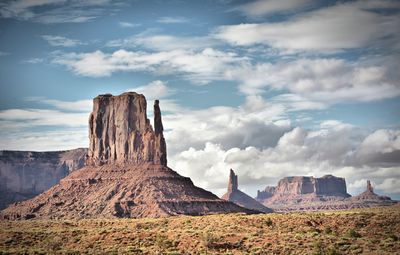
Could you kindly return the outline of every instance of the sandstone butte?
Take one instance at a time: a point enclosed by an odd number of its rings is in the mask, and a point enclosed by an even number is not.
[[[248,195],[238,189],[238,177],[234,172],[231,168],[229,177],[227,193],[224,194],[221,198],[225,200],[230,201],[236,204],[246,208],[256,210],[261,212],[268,213],[272,212],[272,210],[263,205]]]
[[[89,118],[89,137],[90,143],[86,160],[86,166],[73,172],[47,191],[29,200],[15,203],[4,210],[0,212],[0,217],[4,219],[63,219],[128,217],[132,218],[151,217],[165,217],[175,215],[202,215],[222,213],[254,213],[255,211],[244,208],[231,202],[220,199],[210,192],[195,186],[189,178],[181,176],[167,166],[167,155],[166,144],[163,134],[162,118],[158,100],[154,102],[154,130],[146,114],[147,102],[143,95],[131,91],[117,96],[107,95],[100,95],[93,100],[93,110]]]
[[[276,186],[268,186],[262,191],[257,192],[256,200],[278,212],[291,211],[335,210],[359,208],[363,208],[392,205],[398,203],[385,196],[380,196],[374,193],[370,181],[367,181],[367,190],[358,196],[352,197],[347,193],[347,189],[345,179],[331,175],[326,175],[318,178],[307,176],[298,176],[286,177],[280,180]]]

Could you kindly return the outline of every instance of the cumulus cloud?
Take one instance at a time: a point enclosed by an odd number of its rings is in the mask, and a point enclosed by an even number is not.
[[[275,146],[281,135],[291,128],[290,122],[287,118],[284,108],[280,105],[271,104],[258,97],[249,97],[242,106],[236,107],[217,106],[202,110],[186,110],[169,114],[163,117],[166,130],[166,138],[172,146],[169,146],[168,151],[173,154],[191,147],[197,149],[202,148],[207,141],[222,145],[222,149],[228,149],[232,147],[244,148],[248,146],[257,146],[264,148]],[[163,100],[160,105],[163,109]]]
[[[274,14],[282,12],[294,11],[312,2],[311,0],[299,0],[295,1],[289,0],[258,0],[256,1],[241,5],[235,9],[242,12],[248,16],[255,17],[263,15]]]
[[[309,59],[301,58],[299,59],[286,61],[282,60],[275,63],[261,63],[253,65],[244,65],[232,68],[225,72],[226,79],[236,80],[242,82],[238,89],[246,94],[257,94],[262,92],[267,89],[284,90],[288,90],[297,96],[299,100],[306,99],[310,102],[302,106],[305,108],[313,106],[314,107],[321,108],[320,102],[334,103],[348,101],[370,101],[395,97],[400,95],[400,89],[398,70],[400,63],[397,59],[387,58],[383,61],[370,61],[366,62],[360,61],[353,63],[341,59],[333,58],[319,58]],[[293,96],[287,99],[294,100]]]
[[[133,88],[128,90],[143,94],[149,99],[158,99],[167,97],[173,94],[173,90],[169,88],[168,87],[166,83],[160,80],[156,80],[146,85]]]
[[[43,35],[42,38],[48,42],[51,46],[72,47],[79,46],[77,45],[82,45],[85,44],[80,41],[75,39],[71,39],[61,36]]]
[[[399,192],[394,181],[400,174],[400,167],[396,166],[377,166],[369,161],[363,162],[362,166],[352,165],[350,159],[357,156],[356,152],[362,145],[363,137],[353,128],[347,125],[335,125],[331,122],[329,128],[323,128],[319,130],[307,130],[297,127],[283,134],[279,139],[275,147],[262,148],[250,146],[243,148],[231,148],[225,149],[218,143],[205,142],[202,148],[196,149],[192,147],[170,157],[171,166],[182,174],[192,177],[195,183],[205,188],[213,190],[221,195],[225,186],[229,168],[235,169],[239,176],[241,187],[255,196],[256,188],[261,189],[268,185],[275,185],[279,179],[286,176],[301,175],[315,176],[319,177],[329,173],[346,178],[349,191],[353,194],[357,194],[365,189],[365,182],[360,180],[373,179],[378,191],[391,194]]]
[[[59,54],[53,59],[54,63],[64,65],[78,75],[97,77],[109,76],[117,72],[148,72],[156,75],[175,74],[196,84],[205,84],[212,81],[225,80],[238,83],[239,91],[246,95],[257,95],[269,90],[289,92],[275,99],[282,101],[286,100],[286,105],[298,110],[321,109],[330,104],[352,101],[358,101],[365,102],[395,97],[400,95],[399,73],[400,61],[395,57],[374,57],[352,61],[334,57],[324,58],[316,57],[312,58],[284,59],[273,62],[252,61],[252,59],[230,51],[223,51],[210,48],[195,50],[167,50],[154,52],[140,51],[118,50],[111,53],[100,51],[85,53],[71,53]],[[161,47],[169,48],[168,43]]]
[[[341,3],[295,16],[287,21],[268,23],[256,23],[222,26],[217,29],[215,33],[217,38],[228,42],[235,45],[247,46],[261,44],[280,49],[284,52],[311,51],[333,52],[348,49],[353,49],[370,46],[376,46],[377,41],[383,41],[388,40],[395,44],[399,39],[397,30],[400,24],[400,18],[398,14],[388,15],[384,15],[371,10],[372,5],[364,4],[364,0],[359,2]]]

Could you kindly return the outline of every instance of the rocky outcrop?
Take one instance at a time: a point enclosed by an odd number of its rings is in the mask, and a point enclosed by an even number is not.
[[[222,196],[221,198],[228,201],[232,202],[238,205],[249,209],[254,210],[261,212],[266,213],[272,212],[272,210],[266,207],[254,199],[238,189],[238,178],[237,176],[231,168],[229,177],[228,188],[227,193]]]
[[[367,180],[366,191],[352,198],[353,201],[363,201],[367,202],[367,201],[371,202],[388,201],[392,201],[390,197],[377,195],[374,191],[371,183],[370,180]]]
[[[371,183],[367,181],[367,190],[358,196],[352,197],[347,193],[345,179],[329,175],[319,178],[302,176],[288,177],[281,179],[276,187],[268,187],[263,191],[259,191],[256,199],[274,210],[279,212],[296,211],[338,210],[359,208],[363,208],[392,205],[398,203],[385,196],[379,196],[374,193]]]
[[[265,200],[273,196],[275,192],[275,187],[273,186],[265,186],[267,187],[263,190],[262,191],[258,190],[257,189],[257,193],[256,200],[261,201]]]
[[[280,180],[278,184],[274,190],[274,195],[293,195],[312,194],[330,196],[336,196],[347,197],[351,196],[347,193],[345,179],[341,178],[330,175],[327,175],[320,178],[309,177],[307,176],[302,176],[286,177]]]
[[[160,110],[158,100],[154,105],[154,131],[146,115],[146,101],[143,95],[132,92],[118,96],[106,95],[99,96],[94,99],[94,107],[89,119],[90,126],[89,131],[90,145],[86,162],[87,166],[70,174],[49,190],[30,200],[17,203],[7,208],[0,213],[0,217],[4,219],[65,219],[129,217],[134,218],[145,217],[161,217],[184,214],[191,215],[202,215],[220,213],[254,213],[255,211],[244,208],[228,201],[220,199],[212,193],[195,186],[189,178],[183,177],[167,167],[166,148]]]
[[[15,202],[29,199],[43,192],[56,184],[63,178],[71,172],[84,166],[85,158],[87,151],[86,149],[74,149],[76,150],[47,152],[19,151],[0,151],[0,209],[4,208],[8,205]]]
[[[107,164],[119,164],[132,163],[136,164],[145,163],[149,163],[160,164],[166,166],[167,164],[166,144],[163,135],[163,128],[158,100],[154,103],[154,119],[155,131],[152,127],[146,113],[147,103],[144,96],[133,92],[128,92],[117,96],[113,96],[109,94],[97,96],[93,101],[93,111],[90,115],[89,122],[89,135],[90,143],[87,161],[87,165],[96,166]]]

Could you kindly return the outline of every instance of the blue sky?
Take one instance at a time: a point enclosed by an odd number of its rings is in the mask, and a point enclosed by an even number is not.
[[[332,174],[346,178],[350,193],[355,194],[364,190],[367,178],[371,180],[378,191],[400,199],[400,62],[399,53],[400,1],[341,1],[285,0],[235,1],[226,0],[202,1],[175,1],[41,0],[23,1],[16,0],[0,2],[0,149],[29,150],[60,150],[88,146],[87,120],[91,107],[91,98],[104,93],[118,94],[127,91],[143,92],[148,100],[161,99],[170,166],[181,174],[191,177],[195,184],[221,195],[225,190],[229,167],[235,169],[239,176],[240,188],[253,196],[257,190],[276,183],[279,178],[290,175],[315,175]]]

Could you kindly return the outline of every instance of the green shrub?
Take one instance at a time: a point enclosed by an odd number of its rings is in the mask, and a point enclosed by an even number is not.
[[[203,234],[202,239],[203,245],[207,248],[212,248],[217,240],[219,240],[211,233],[207,232]]]
[[[352,229],[350,229],[348,233],[348,236],[352,238],[358,238],[362,236],[356,231],[357,230]]]
[[[273,222],[269,217],[265,222],[266,225],[270,227],[271,226],[273,225]]]
[[[326,227],[328,228],[325,228],[324,233],[329,235],[333,233],[332,229],[330,227]]]

